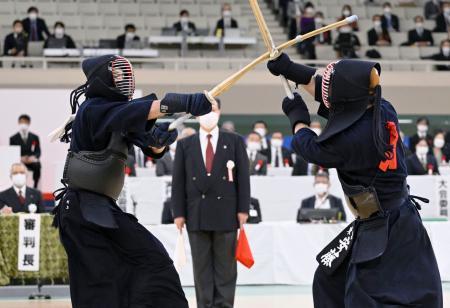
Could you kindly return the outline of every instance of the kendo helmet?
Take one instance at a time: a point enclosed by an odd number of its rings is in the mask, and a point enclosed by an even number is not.
[[[102,97],[115,100],[128,100],[132,99],[135,89],[135,80],[133,68],[129,60],[121,56],[115,55],[105,55],[84,60],[82,64],[82,69],[87,78],[86,89],[86,97]]]

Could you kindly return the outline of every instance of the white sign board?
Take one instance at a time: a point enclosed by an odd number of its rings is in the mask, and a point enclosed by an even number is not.
[[[40,234],[41,216],[38,214],[19,214],[19,234],[18,257],[18,271],[39,271],[40,241]]]

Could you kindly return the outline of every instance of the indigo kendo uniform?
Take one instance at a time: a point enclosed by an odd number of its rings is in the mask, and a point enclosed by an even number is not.
[[[71,141],[62,181],[65,187],[56,198],[61,201],[55,211],[55,223],[59,228],[61,241],[68,255],[71,297],[74,308],[117,308],[132,307],[179,308],[188,307],[179,279],[172,262],[162,244],[130,214],[125,213],[115,204],[123,186],[125,166],[129,146],[138,145],[146,155],[158,159],[166,152],[162,150],[177,139],[177,131],[168,131],[168,123],[157,124],[155,119],[165,113],[188,112],[194,115],[201,115],[211,112],[211,104],[203,94],[167,94],[160,103],[153,94],[137,99],[131,100],[134,90],[134,74],[129,60],[118,56],[103,56],[86,60],[81,64],[88,81],[71,93],[72,114],[76,114],[74,121],[66,125],[61,141]],[[151,116],[152,105],[156,102],[161,105],[157,116]],[[77,111],[78,99],[84,94],[86,98]]]
[[[268,63],[269,70],[276,75],[282,74],[298,84],[306,85],[320,104],[318,114],[329,120],[321,135],[317,135],[306,126],[310,124],[309,112],[302,98],[296,93],[294,100],[284,99],[282,109],[290,120],[295,135],[292,142],[293,149],[308,162],[328,168],[336,168],[349,207],[357,219],[316,256],[319,266],[315,274],[313,286],[314,306],[322,308],[340,307],[357,308],[394,307],[416,307],[437,308],[443,306],[440,275],[431,244],[418,212],[420,206],[414,199],[427,200],[409,195],[406,178],[405,154],[400,136],[396,111],[389,102],[381,98],[381,88],[379,84],[380,64],[356,60],[342,60],[329,64],[322,76],[315,75],[317,69],[294,63],[284,54],[277,59]]]

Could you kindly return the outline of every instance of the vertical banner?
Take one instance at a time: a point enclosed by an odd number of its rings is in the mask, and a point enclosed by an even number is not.
[[[41,218],[39,214],[19,214],[19,234],[18,257],[18,271],[39,271],[40,241],[40,232]]]
[[[447,218],[448,220],[448,188],[449,184],[448,177],[438,177],[435,182],[436,188],[435,190],[437,194],[437,198],[436,199],[438,206],[439,212],[439,216],[443,218]]]

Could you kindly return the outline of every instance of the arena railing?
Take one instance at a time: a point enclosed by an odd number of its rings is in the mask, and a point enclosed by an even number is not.
[[[215,67],[218,63],[228,65],[230,70],[245,66],[253,59],[249,58],[193,58],[162,58],[129,58],[130,61],[138,67],[144,64],[155,65],[155,68],[176,70],[174,71],[191,69],[198,70],[198,68],[189,67],[189,65],[201,64],[206,66],[206,70],[223,70],[223,67],[219,68]],[[11,68],[11,64],[16,64],[16,69],[23,65],[28,68],[32,65],[37,68],[50,69],[53,64],[59,65],[64,64],[72,65],[77,68],[85,58],[81,57],[9,57],[4,56],[0,58],[0,63],[3,63],[2,68]],[[416,60],[396,60],[368,59],[379,63],[388,70],[395,70],[401,66],[400,70],[407,71],[405,68],[409,66],[409,70],[416,71],[433,71],[436,65],[450,66],[450,61]],[[323,60],[317,60],[295,59],[296,62],[322,67],[333,61],[337,59]],[[258,68],[266,68],[263,64]],[[151,69],[154,68],[150,66],[145,69]]]

